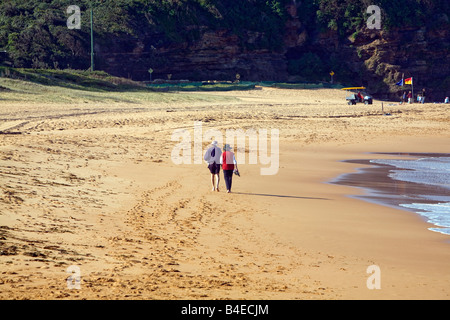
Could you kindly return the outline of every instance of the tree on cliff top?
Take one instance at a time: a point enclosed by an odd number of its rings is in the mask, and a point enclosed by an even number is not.
[[[8,0],[0,2],[0,48],[8,51],[16,66],[21,67],[52,67],[56,65],[64,67],[88,68],[87,59],[89,52],[89,17],[88,10],[92,2],[95,19],[94,31],[96,39],[104,39],[108,41],[136,39],[145,34],[163,34],[165,43],[191,41],[198,39],[201,27],[212,29],[227,29],[242,37],[245,44],[245,31],[261,32],[262,36],[256,47],[273,49],[282,44],[282,37],[285,19],[284,7],[287,0],[143,0],[80,0],[76,2],[81,10],[81,30],[68,30],[66,26],[67,15],[66,10],[74,1],[64,0],[48,0],[44,2],[37,0],[24,1],[20,0]]]
[[[375,5],[379,6],[382,12],[383,21],[382,25],[384,29],[388,29],[400,27],[421,27],[429,25],[433,25],[435,14],[445,14],[450,17],[450,2],[447,0],[404,0],[400,1],[382,0],[361,0],[357,1],[351,0],[313,0],[317,8],[317,21],[319,26],[322,30],[329,29],[337,31],[342,35],[351,34],[364,26],[368,16],[365,10],[371,5]]]
[[[5,0],[0,3],[0,50],[7,50],[16,67],[68,67],[84,69],[89,68],[89,17],[88,10],[92,2],[95,18],[95,37],[98,41],[111,42],[123,42],[139,39],[144,35],[158,36],[158,42],[154,45],[169,45],[175,42],[191,42],[196,40],[205,29],[213,30],[226,29],[240,37],[244,49],[264,49],[275,51],[283,48],[283,36],[288,15],[285,8],[293,0],[76,0],[81,10],[82,30],[68,30],[66,26],[67,15],[66,8],[74,2],[70,0]],[[446,0],[407,0],[401,1],[379,0],[311,0],[299,2],[299,17],[308,30],[327,29],[337,30],[342,36],[353,33],[363,26],[366,18],[365,9],[369,4],[376,4],[382,7],[384,27],[411,26],[421,26],[436,20],[432,18],[435,13],[450,15],[450,2]],[[256,40],[249,41],[248,34],[259,34]]]

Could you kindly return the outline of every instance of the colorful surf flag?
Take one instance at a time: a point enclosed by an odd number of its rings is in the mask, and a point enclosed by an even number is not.
[[[411,77],[412,78],[408,78],[404,80],[405,85],[406,84],[408,84],[412,85],[413,83],[413,78]]]

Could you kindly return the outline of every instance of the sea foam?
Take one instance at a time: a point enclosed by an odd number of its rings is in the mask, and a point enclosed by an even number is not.
[[[400,204],[400,206],[412,210],[427,219],[428,222],[436,226],[435,228],[429,228],[430,230],[450,235],[450,157],[425,157],[420,159],[410,160],[403,160],[383,159],[371,160],[371,163],[384,165],[388,165],[394,167],[390,172],[389,176],[393,179],[400,181],[416,183],[433,186],[441,187],[442,193],[438,195],[434,194],[424,194],[419,197],[424,200],[419,203],[406,203]]]

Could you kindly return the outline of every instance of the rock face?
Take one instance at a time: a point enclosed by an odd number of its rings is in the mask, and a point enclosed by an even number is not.
[[[368,87],[368,91],[378,98],[398,99],[402,90],[409,90],[409,86],[401,87],[394,85],[403,78],[414,77],[414,89],[417,93],[423,88],[427,88],[430,98],[439,101],[450,95],[450,29],[445,21],[446,17],[439,17],[442,21],[442,26],[429,29],[425,27],[396,29],[388,31],[364,29],[346,38],[338,35],[337,31],[320,32],[306,29],[297,17],[297,8],[293,5],[286,7],[289,18],[286,23],[282,44],[278,48],[264,49],[257,45],[263,34],[256,32],[243,30],[239,36],[228,30],[213,30],[206,26],[191,26],[198,30],[198,38],[183,42],[168,41],[160,34],[143,34],[136,40],[123,39],[103,40],[96,43],[96,67],[112,74],[139,80],[149,80],[149,68],[155,70],[151,78],[201,80],[235,80],[238,73],[243,81],[281,81],[310,80],[299,76],[288,67],[292,61],[299,61],[306,53],[314,53],[321,67],[315,80],[329,81],[329,71],[335,71],[335,81],[348,85],[363,85]]]
[[[443,100],[448,93],[450,82],[450,49],[450,36],[449,29],[437,30],[430,30],[424,28],[409,28],[392,30],[388,32],[382,31],[365,30],[349,40],[356,51],[357,57],[353,57],[348,64],[355,74],[360,70],[362,81],[377,94],[387,97],[398,97],[401,90],[411,90],[410,86],[399,87],[394,84],[403,78],[413,77],[414,83],[414,91],[418,92],[424,88],[428,90],[430,96],[437,100]],[[344,47],[351,46],[344,43]]]
[[[242,46],[240,38],[226,30],[208,31],[204,32],[199,40],[190,44],[184,43],[161,48],[158,54],[170,61],[170,65],[164,65],[159,68],[159,73],[172,73],[174,78],[183,79],[201,79],[234,80],[238,73],[242,80],[253,81],[269,80],[278,81],[284,81],[287,79],[286,72],[286,62],[283,52],[272,52],[266,49],[250,50]],[[247,32],[245,36],[247,44],[252,44],[260,35],[253,33]],[[172,67],[176,64],[176,68]]]
[[[108,53],[108,50],[100,46],[97,48],[99,58],[98,67],[105,71],[127,77],[131,76],[136,80],[149,79],[148,69],[151,68],[155,70],[153,77],[166,79],[169,74],[172,79],[207,80],[236,80],[236,74],[240,75],[241,80],[248,81],[287,81],[287,64],[283,48],[278,52],[265,49],[247,49],[262,35],[252,32],[246,32],[244,40],[228,30],[209,30],[204,26],[205,30],[197,40],[192,42],[170,43],[151,49],[152,37],[148,37],[148,42],[139,41],[134,44],[133,53],[127,57],[127,61],[123,61],[123,56]],[[246,46],[242,45],[245,40]],[[120,49],[116,47],[115,51]]]

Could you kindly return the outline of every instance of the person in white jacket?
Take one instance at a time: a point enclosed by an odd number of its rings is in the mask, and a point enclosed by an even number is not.
[[[204,160],[208,163],[208,169],[210,170],[211,176],[212,191],[218,191],[219,193],[220,171],[220,166],[221,168],[220,162],[222,153],[221,149],[217,146],[217,141],[213,141],[204,156]]]

